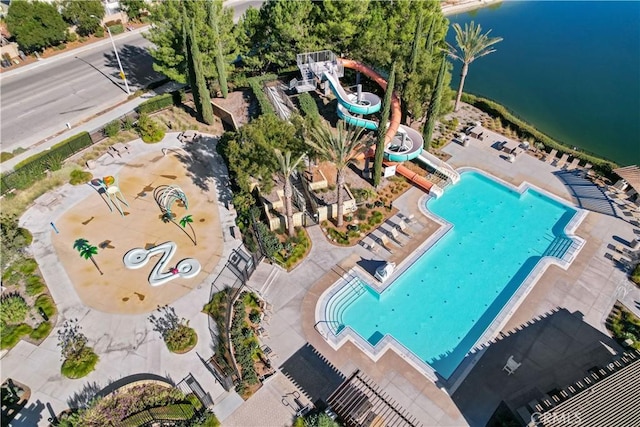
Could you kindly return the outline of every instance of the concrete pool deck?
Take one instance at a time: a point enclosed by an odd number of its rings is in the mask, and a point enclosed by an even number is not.
[[[536,390],[543,392],[582,377],[589,367],[602,363],[612,356],[608,349],[621,350],[608,336],[603,322],[616,299],[621,299],[628,306],[640,301],[640,291],[629,282],[625,271],[605,257],[610,243],[618,238],[629,241],[640,235],[640,230],[621,218],[596,212],[589,213],[575,233],[587,242],[568,270],[553,266],[549,267],[497,337],[510,337],[490,346],[453,397],[448,396],[393,352],[387,352],[376,364],[349,342],[336,351],[332,349],[314,328],[315,304],[320,295],[353,265],[380,259],[397,260],[414,250],[436,228],[419,211],[418,202],[423,193],[414,187],[397,200],[394,206],[406,215],[413,215],[418,221],[409,243],[400,248],[394,247],[392,255],[382,250],[374,254],[358,246],[350,250],[333,246],[324,240],[320,230],[309,228],[314,244],[308,260],[290,273],[279,272],[265,289],[264,282],[271,269],[254,278],[256,288],[265,290],[265,297],[274,305],[274,318],[268,328],[270,336],[264,339],[280,356],[279,360],[285,361],[307,342],[313,346],[333,365],[346,375],[358,368],[377,382],[397,402],[426,425],[484,425],[502,399],[516,405]],[[571,190],[557,176],[558,169],[528,155],[520,155],[514,164],[506,161],[486,142],[464,147],[450,143],[443,151],[453,155],[449,161],[456,168],[466,166],[482,169],[507,182],[517,186],[526,181],[575,205]],[[517,375],[507,377],[502,368],[511,354],[524,363]],[[323,264],[328,271],[319,277],[316,268]],[[638,314],[638,307],[628,307]]]

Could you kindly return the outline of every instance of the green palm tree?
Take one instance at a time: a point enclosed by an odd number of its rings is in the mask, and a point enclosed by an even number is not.
[[[293,172],[294,172],[305,155],[305,153],[301,154],[295,161],[291,162],[291,152],[288,151],[283,154],[279,149],[275,149],[274,151],[280,165],[280,172],[284,179],[284,188],[285,210],[287,221],[288,234],[292,237],[295,235],[295,230],[293,222],[293,215],[292,196],[293,192],[290,177]]]
[[[357,157],[368,149],[367,145],[363,143],[362,138],[364,128],[358,128],[350,126],[345,129],[344,123],[340,121],[337,127],[337,132],[334,133],[328,125],[318,126],[313,129],[309,139],[305,142],[311,147],[322,157],[334,163],[337,170],[336,182],[337,200],[337,227],[343,226],[343,190],[345,183],[345,178],[344,174],[345,170]]]
[[[91,245],[85,238],[81,238],[74,241],[73,248],[79,251],[81,257],[85,259],[90,259],[93,263],[102,276],[103,273],[96,262],[93,256],[98,253],[98,247]]]
[[[180,219],[179,223],[183,230],[185,229],[187,225],[188,225],[191,230],[193,234],[193,238],[185,231],[185,232],[190,238],[196,247],[197,245],[196,234],[191,224],[193,223],[192,215],[186,215]]]
[[[490,30],[484,34],[481,34],[481,26],[472,21],[467,24],[466,23],[463,30],[457,22],[453,26],[456,36],[457,49],[449,45],[449,55],[453,58],[463,62],[461,73],[460,82],[455,102],[454,111],[458,111],[463,88],[469,65],[476,59],[496,51],[490,47],[504,39],[500,37],[489,38]]]

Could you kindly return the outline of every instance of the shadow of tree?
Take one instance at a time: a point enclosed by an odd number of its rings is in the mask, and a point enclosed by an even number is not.
[[[192,180],[194,184],[204,192],[210,190],[212,185],[214,185],[218,200],[228,206],[232,201],[233,195],[230,186],[227,167],[222,158],[216,151],[216,146],[219,140],[218,136],[207,136],[201,135],[197,142],[186,144],[181,147],[187,154],[182,154],[180,151],[175,154],[178,158],[185,166],[188,175]],[[208,202],[214,203],[215,199]]]
[[[83,386],[81,390],[74,392],[71,396],[67,398],[67,403],[69,407],[74,409],[79,408],[86,408],[90,403],[98,394],[102,389],[102,387],[96,381],[87,383]]]
[[[153,59],[146,48],[124,44],[120,46],[116,45],[123,70],[127,78],[128,83],[133,92],[136,89],[143,88],[151,84],[164,78],[164,76],[153,69]],[[113,70],[109,75],[120,85],[124,86],[119,74],[120,72],[116,57],[112,50],[104,54],[105,61],[105,65]]]

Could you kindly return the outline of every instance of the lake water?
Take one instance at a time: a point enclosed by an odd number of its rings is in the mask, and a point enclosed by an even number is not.
[[[484,31],[491,29],[491,35],[503,37],[503,41],[496,45],[496,52],[476,60],[470,65],[465,84],[465,91],[492,99],[504,105],[540,130],[557,140],[612,160],[622,165],[640,164],[640,2],[543,1],[525,2],[508,1],[487,8],[448,17],[451,23],[463,24],[472,20],[481,25]],[[460,62],[456,61],[451,84],[457,89],[459,81]],[[446,40],[455,45],[455,35],[452,27]]]

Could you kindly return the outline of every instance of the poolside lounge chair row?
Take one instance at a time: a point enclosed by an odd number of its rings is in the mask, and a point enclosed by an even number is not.
[[[384,222],[380,227],[372,232],[361,240],[360,243],[364,248],[376,253],[380,245],[389,252],[392,252],[390,245],[391,241],[398,246],[403,246],[402,235],[409,238],[408,225],[415,222],[413,215],[406,216],[402,213],[398,213]]]

